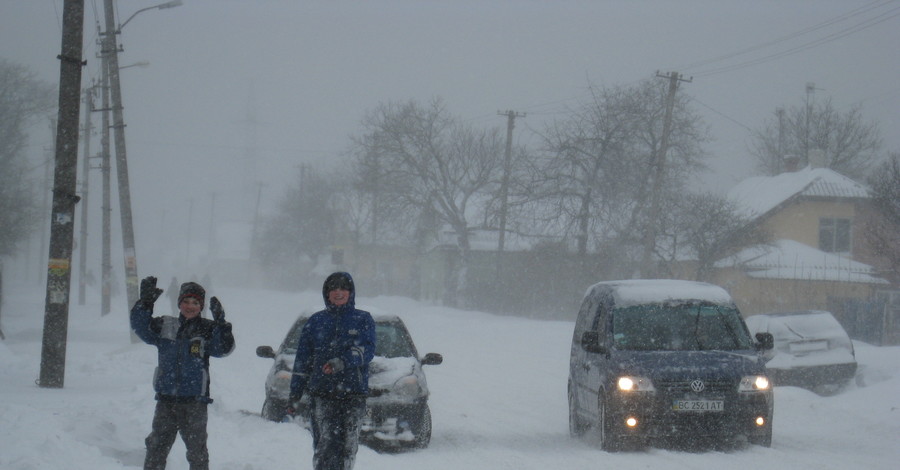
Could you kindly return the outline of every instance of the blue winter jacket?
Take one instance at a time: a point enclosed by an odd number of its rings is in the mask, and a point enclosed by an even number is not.
[[[130,323],[134,333],[146,343],[158,347],[158,364],[154,377],[154,389],[157,394],[157,399],[165,401],[196,401],[211,403],[209,396],[209,357],[225,357],[234,350],[235,344],[231,324],[227,322],[219,323],[199,316],[189,320],[182,316],[166,316],[152,317],[152,310],[144,309],[139,302],[131,309]]]
[[[304,393],[308,393],[314,396],[338,399],[363,396],[368,396],[369,364],[374,357],[375,345],[375,325],[370,313],[355,308],[355,292],[351,291],[348,303],[339,307],[328,302],[327,293],[323,292],[326,305],[326,309],[313,314],[302,329],[295,358],[291,388],[291,396],[296,399]],[[334,357],[343,360],[344,369],[329,375],[323,372],[323,365]]]

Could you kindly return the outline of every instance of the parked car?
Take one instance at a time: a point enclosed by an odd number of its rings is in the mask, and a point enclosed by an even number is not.
[[[375,356],[369,367],[369,384],[370,394],[367,400],[367,413],[361,428],[361,438],[364,442],[384,448],[424,448],[429,444],[432,430],[431,414],[428,404],[429,390],[422,366],[442,364],[441,354],[429,353],[421,358],[403,321],[397,315],[373,315],[376,328],[376,347]],[[259,346],[256,351],[259,357],[275,359],[265,382],[265,398],[261,413],[263,418],[274,421],[287,421],[286,410],[289,404],[290,384],[295,356],[301,330],[313,311],[309,311],[300,315],[288,331],[276,353],[271,346]],[[309,415],[308,409],[309,397],[304,395],[298,413],[301,424],[308,425]]]
[[[570,434],[580,436],[595,427],[601,448],[610,451],[656,443],[741,442],[771,446],[774,400],[761,352],[772,347],[772,335],[762,332],[753,339],[729,294],[720,287],[705,283],[671,280],[628,280],[603,282],[591,286],[584,297],[576,321],[571,348],[568,393]]]
[[[774,385],[796,386],[806,388],[824,395],[831,394],[839,390],[856,376],[857,364],[853,344],[846,331],[829,311],[807,310],[790,312],[776,312],[750,316],[746,320],[751,332],[765,332],[774,335],[775,347],[766,365],[769,374],[773,379]]]

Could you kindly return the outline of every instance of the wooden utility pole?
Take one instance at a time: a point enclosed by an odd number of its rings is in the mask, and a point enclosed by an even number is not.
[[[110,137],[110,117],[109,64],[105,50],[107,40],[101,39],[101,90],[102,95],[101,106],[102,118],[101,149],[102,197],[102,247],[101,270],[101,316],[109,315],[111,308],[112,270],[111,257],[111,160]],[[98,24],[98,36],[101,31]]]
[[[51,213],[51,228],[40,375],[39,386],[45,388],[62,388],[64,383],[72,252],[73,250],[75,204],[80,200],[76,193],[76,181],[82,68],[85,64],[82,59],[84,0],[64,0],[61,53],[58,57],[60,66],[59,105],[56,139],[53,199]]]
[[[505,115],[507,118],[507,136],[502,179],[501,178],[500,196],[501,198],[498,247],[498,253],[504,252],[506,227],[507,223],[508,189],[511,170],[512,136],[516,117],[525,117],[526,113],[518,113],[511,110],[504,112],[498,112],[498,115]]]
[[[104,36],[104,55],[107,60],[107,66],[112,104],[113,129],[119,200],[119,208],[121,219],[124,255],[124,263],[127,305],[126,312],[130,309],[139,298],[137,261],[127,161],[126,144],[124,131],[125,125],[124,121],[118,57],[119,50],[116,37],[122,27],[116,27],[113,0],[104,0],[105,29]],[[133,343],[141,341],[132,333],[131,338]]]
[[[671,131],[676,90],[679,81],[689,82],[693,79],[683,79],[678,72],[671,72],[666,75],[661,75],[658,71],[656,77],[669,79],[669,84],[663,126],[663,130],[659,147],[654,157],[653,168],[651,198],[651,204],[648,215],[648,226],[645,230],[644,237],[644,249],[641,270],[642,277],[648,277],[655,272],[653,265],[653,254],[655,250],[657,234],[657,223],[660,217],[660,205],[665,174],[666,156]]]
[[[85,111],[85,121],[83,127],[84,142],[83,151],[81,191],[81,222],[79,242],[79,276],[78,305],[85,305],[85,301],[87,278],[87,234],[89,182],[90,162],[90,135],[92,131],[91,116],[93,109],[93,100],[94,86],[84,89]]]

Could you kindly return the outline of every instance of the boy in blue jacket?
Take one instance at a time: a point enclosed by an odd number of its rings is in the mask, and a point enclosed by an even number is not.
[[[207,405],[213,401],[209,395],[209,357],[225,357],[234,350],[235,344],[231,324],[225,321],[223,308],[216,297],[212,297],[210,304],[213,320],[200,317],[205,301],[205,290],[198,283],[188,282],[181,285],[178,297],[179,316],[152,316],[154,303],[163,291],[156,287],[157,278],[150,276],[141,281],[140,298],[131,310],[130,322],[135,334],[148,344],[156,346],[158,350],[158,365],[154,377],[154,387],[157,402],[150,435],[145,440],[147,452],[144,465],[145,470],[165,470],[167,456],[179,431],[186,448],[190,470],[209,470],[209,459],[207,445]]]
[[[347,272],[337,272],[328,276],[323,286],[323,296],[326,308],[312,315],[302,329],[295,358],[291,388],[291,400],[295,409],[304,392],[310,394],[310,414],[314,451],[313,462],[315,470],[349,470],[353,468],[358,445],[361,420],[365,412],[368,383],[369,364],[374,357],[375,345],[375,325],[370,313],[355,308],[355,286],[352,278]]]

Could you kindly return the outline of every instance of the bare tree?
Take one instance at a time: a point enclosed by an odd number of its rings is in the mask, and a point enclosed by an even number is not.
[[[771,243],[771,234],[747,217],[739,215],[736,205],[724,197],[709,193],[689,193],[671,200],[665,212],[670,223],[666,232],[670,235],[669,242],[662,245],[670,248],[669,261],[688,259],[696,261],[694,279],[708,282],[715,262],[748,246]]]
[[[27,158],[24,152],[27,144],[27,128],[35,118],[52,109],[54,105],[54,96],[53,87],[37,79],[35,74],[23,66],[0,58],[0,293],[2,293],[3,257],[15,254],[18,243],[34,231],[40,220],[39,208],[35,202],[34,186],[29,171]],[[0,329],[0,339],[4,338]]]
[[[660,224],[660,220],[650,220],[647,211],[652,191],[678,193],[686,184],[689,176],[702,168],[702,144],[708,140],[708,131],[697,114],[690,109],[688,99],[683,95],[676,96],[662,184],[651,186],[649,177],[654,164],[654,157],[661,151],[667,89],[664,82],[646,80],[636,85],[593,90],[591,101],[571,110],[568,117],[549,125],[543,135],[546,154],[535,170],[535,185],[540,188],[536,196],[547,203],[554,220],[561,216],[562,227],[567,237],[574,237],[578,253],[582,255],[610,244],[611,239],[623,250],[632,251],[629,247],[638,247],[649,224]]]
[[[451,228],[455,236],[459,254],[459,262],[445,301],[451,305],[466,303],[465,291],[466,268],[470,250],[469,235],[470,219],[481,207],[470,207],[479,195],[488,194],[502,169],[504,142],[498,129],[480,130],[465,126],[447,112],[441,99],[435,99],[423,106],[415,101],[382,104],[367,114],[363,121],[365,133],[354,140],[359,148],[356,155],[363,155],[370,163],[361,167],[373,174],[377,174],[383,188],[388,184],[392,189],[390,196],[379,191],[374,201],[391,201],[392,206],[409,208],[409,212],[422,216],[431,215]]]
[[[866,237],[873,248],[875,257],[879,258],[887,268],[887,276],[895,282],[900,282],[900,153],[893,153],[889,159],[876,168],[869,180],[873,205],[877,216],[870,218],[866,228]]]
[[[292,279],[296,282],[302,281],[318,261],[320,256],[328,252],[329,247],[334,243],[336,216],[334,199],[341,186],[340,180],[321,175],[308,167],[300,167],[296,185],[288,188],[279,203],[277,212],[265,221],[262,232],[258,238],[255,250],[262,264],[279,279]]]
[[[27,143],[27,129],[34,119],[51,110],[55,104],[54,99],[53,87],[37,79],[35,74],[25,67],[0,58],[0,256],[7,256],[15,253],[17,243],[34,230],[40,218],[34,199],[33,182],[29,174],[28,162],[24,153]]]
[[[819,104],[802,105],[775,112],[775,116],[765,121],[761,127],[752,133],[751,152],[757,160],[757,169],[764,174],[775,175],[784,171],[786,158],[794,157],[803,165],[808,165],[810,152],[817,149],[823,151],[825,157],[824,166],[852,178],[863,179],[871,166],[878,158],[882,145],[879,128],[875,123],[866,121],[858,105],[843,113],[835,109],[830,98]]]

